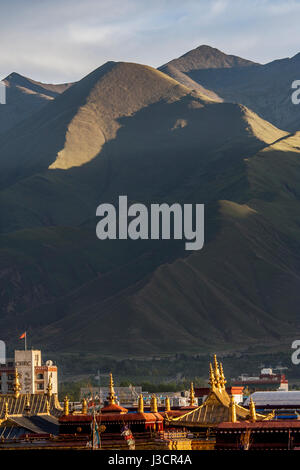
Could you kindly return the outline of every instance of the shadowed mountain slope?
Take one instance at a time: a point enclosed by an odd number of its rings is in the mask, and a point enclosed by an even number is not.
[[[38,82],[14,72],[7,76],[3,81],[6,87],[6,106],[0,106],[0,134],[4,133],[35,112],[64,91],[72,85],[68,83],[64,84],[46,84]]]
[[[170,66],[174,76],[174,68],[180,73],[185,73],[183,78],[178,75],[178,81],[187,83],[187,78],[214,92],[226,101],[240,103],[250,108],[262,117],[280,128],[293,132],[300,129],[299,107],[293,104],[291,100],[292,91],[291,86],[294,81],[299,79],[300,67],[300,53],[293,57],[273,61],[264,65],[258,64],[228,55],[207,46],[202,46],[189,52],[178,59],[174,59],[160,68],[168,74]]]
[[[93,72],[0,139],[1,191],[0,195],[1,227],[0,273],[1,279],[1,302],[0,327],[3,339],[11,339],[21,327],[29,331],[35,343],[60,350],[95,351],[104,354],[138,354],[196,351],[217,346],[228,349],[260,342],[279,344],[299,329],[297,306],[300,299],[300,249],[299,191],[300,185],[299,134],[291,135],[273,126],[242,105],[219,102],[183,85],[159,71],[143,65],[110,62]],[[118,240],[99,241],[96,237],[96,207],[103,202],[117,203],[118,195],[127,194],[129,202],[205,203],[205,245],[203,250],[194,253],[184,251],[184,241]]]

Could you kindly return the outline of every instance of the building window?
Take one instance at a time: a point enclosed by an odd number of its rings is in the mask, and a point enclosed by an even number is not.
[[[43,384],[40,383],[38,384],[37,385],[37,390],[44,390],[44,384],[42,383]]]
[[[43,380],[44,379],[44,375],[42,373],[38,373],[40,374],[37,374],[37,379],[39,380]]]

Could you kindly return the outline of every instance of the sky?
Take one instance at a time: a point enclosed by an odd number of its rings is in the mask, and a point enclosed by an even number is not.
[[[157,67],[173,59],[200,45],[205,44],[216,47],[226,53],[237,55],[261,63],[265,63],[275,59],[293,56],[300,51],[300,0],[86,0],[0,0],[0,80],[12,72],[16,72],[39,81],[54,83],[76,81],[109,60],[137,62]]]

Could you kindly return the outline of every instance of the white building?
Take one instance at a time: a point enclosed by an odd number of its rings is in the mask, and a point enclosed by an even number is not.
[[[300,408],[300,391],[256,391],[251,396],[255,404],[256,408],[262,408],[278,409],[282,408],[291,409],[296,409]],[[250,396],[245,400],[244,406],[249,406],[250,400]]]
[[[17,370],[21,387],[20,393],[39,394],[46,394],[50,376],[51,376],[52,393],[57,394],[58,390],[57,367],[49,360],[44,364],[42,363],[41,350],[15,350],[14,360],[8,360],[6,364],[0,365],[0,394],[12,393],[15,370]]]

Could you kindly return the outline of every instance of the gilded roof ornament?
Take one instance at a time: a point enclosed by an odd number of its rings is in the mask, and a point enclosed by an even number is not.
[[[110,405],[116,404],[116,398],[114,389],[114,385],[112,373],[110,373],[110,379],[109,390],[109,394],[107,398],[109,402]]]
[[[19,378],[19,374],[17,370],[17,368],[15,368],[13,384],[13,391],[15,398],[18,398],[20,394],[21,388],[22,388],[20,384]]]

